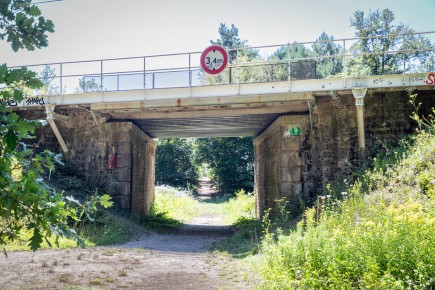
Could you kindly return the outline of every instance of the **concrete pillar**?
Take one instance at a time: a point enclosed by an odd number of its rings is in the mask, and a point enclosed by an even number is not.
[[[364,151],[365,147],[365,136],[364,115],[364,98],[366,94],[367,90],[367,88],[355,88],[351,90],[355,99],[355,103],[357,111],[358,136],[359,146],[360,151]]]
[[[131,131],[132,151],[132,180],[131,187],[132,191],[131,196],[131,210],[142,219],[149,214],[154,195],[155,160],[155,152],[156,144],[151,138],[135,125],[134,124]]]
[[[273,123],[260,135],[254,140],[255,160],[255,176],[256,212],[257,218],[262,218],[264,211],[270,208],[275,209],[277,200],[283,199],[289,202],[290,206],[297,203],[299,198],[304,198],[310,189],[310,175],[306,174],[308,170],[308,160],[303,148],[305,143],[309,142],[310,130],[311,127],[309,115],[297,115],[295,116],[284,116],[280,117]]]
[[[110,123],[105,123],[103,127],[103,133],[104,133],[106,157],[107,161],[106,167],[107,173],[107,178],[105,184],[106,193],[110,194],[117,207],[124,209],[129,209],[131,205],[131,185],[132,181],[131,177],[132,167],[131,132],[133,124],[130,122],[114,122]]]

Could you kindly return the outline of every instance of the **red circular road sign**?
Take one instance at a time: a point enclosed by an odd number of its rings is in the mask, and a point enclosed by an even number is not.
[[[205,49],[200,58],[201,66],[204,71],[209,74],[218,74],[222,72],[226,67],[228,63],[228,55],[225,49],[221,46],[213,45]]]

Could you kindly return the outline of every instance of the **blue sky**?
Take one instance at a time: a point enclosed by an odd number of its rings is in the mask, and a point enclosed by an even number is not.
[[[210,44],[209,40],[218,38],[218,28],[220,23],[233,24],[239,28],[239,36],[253,46],[280,44],[296,41],[314,41],[323,31],[337,38],[345,38],[355,36],[349,20],[354,11],[358,9],[365,11],[388,8],[395,13],[396,21],[408,24],[417,31],[435,31],[435,0],[416,0],[412,1],[398,0],[279,0],[156,0],[65,0],[39,5],[45,17],[53,20],[56,32],[49,37],[49,47],[32,52],[13,53],[7,44],[0,43],[0,62],[15,65],[136,56],[195,51],[202,51]]]

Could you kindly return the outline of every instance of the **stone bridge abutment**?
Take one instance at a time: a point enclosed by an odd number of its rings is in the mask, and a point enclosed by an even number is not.
[[[141,217],[146,216],[149,212],[154,193],[154,173],[155,151],[156,145],[153,139],[131,122],[127,121],[117,122],[105,122],[104,118],[99,117],[95,118],[89,110],[82,108],[65,108],[56,110],[55,123],[69,151],[63,152],[50,126],[44,126],[38,131],[39,146],[45,149],[48,148],[58,153],[63,153],[65,162],[72,164],[78,173],[83,176],[91,183],[99,187],[102,192],[110,194],[117,207],[123,209],[130,209]],[[45,119],[45,110],[33,109],[19,112],[22,116],[31,119]]]
[[[415,109],[410,102],[410,93],[406,91],[369,92],[365,89],[354,92],[349,91],[331,95],[330,94],[316,95],[310,114],[281,116],[266,129],[254,140],[255,156],[255,176],[256,208],[257,216],[261,217],[265,209],[276,207],[276,200],[282,200],[289,201],[290,207],[297,210],[301,202],[312,203],[317,195],[322,193],[328,184],[350,179],[354,169],[362,164],[370,154],[384,150],[386,144],[393,144],[400,138],[413,132],[415,125],[410,117]],[[418,113],[428,116],[431,112],[431,108],[435,107],[435,95],[433,90],[417,91],[417,102],[423,103]]]

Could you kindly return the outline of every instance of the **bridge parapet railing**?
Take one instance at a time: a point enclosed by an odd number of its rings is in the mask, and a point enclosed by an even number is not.
[[[306,79],[321,79],[338,76],[343,78],[376,75],[401,74],[431,72],[435,71],[435,32],[423,32],[380,36],[340,39],[327,39],[310,42],[253,47],[247,47],[228,50],[230,60],[227,70],[216,76],[207,75],[200,67],[200,52],[122,58],[32,65],[27,66],[36,72],[45,85],[42,89],[33,92],[34,95],[44,95],[75,94],[106,91],[146,90],[176,88],[190,88],[199,86],[288,81]]]

